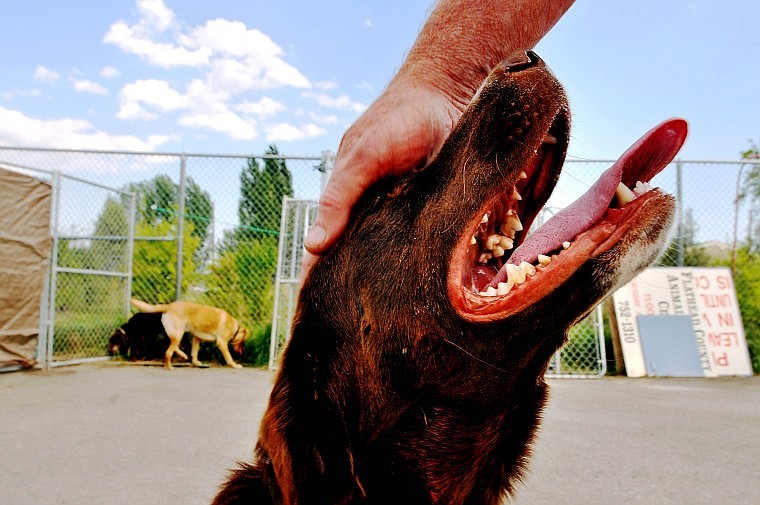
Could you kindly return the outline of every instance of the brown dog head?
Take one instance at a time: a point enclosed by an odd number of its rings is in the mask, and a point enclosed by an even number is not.
[[[657,189],[611,205],[618,182],[633,187],[638,179],[647,181],[671,160],[684,140],[685,124],[678,119],[659,126],[632,148],[576,205],[527,239],[527,231],[557,182],[569,139],[569,110],[562,86],[532,51],[516,54],[493,71],[430,166],[405,177],[375,184],[355,207],[349,227],[334,248],[313,267],[302,287],[292,338],[286,350],[263,423],[254,465],[239,469],[217,499],[223,504],[264,493],[278,503],[396,503],[496,504],[520,476],[546,395],[543,377],[549,358],[565,341],[568,328],[612,290],[654,260],[665,240],[674,212],[674,200]]]
[[[245,342],[248,336],[248,330],[242,325],[238,321],[237,328],[231,339],[231,344],[234,351],[238,356],[242,356],[244,352]]]

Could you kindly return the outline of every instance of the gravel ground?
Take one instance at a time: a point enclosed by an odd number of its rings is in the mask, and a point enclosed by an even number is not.
[[[178,367],[170,373],[157,366],[105,364],[0,374],[0,503],[12,505],[81,504],[208,504],[235,459],[249,459],[272,382],[273,374],[257,369],[196,368]],[[606,505],[610,503],[641,504],[737,505],[760,503],[760,377],[745,379],[649,379],[553,380],[551,400],[546,411],[531,470],[513,503],[524,505],[573,504]]]

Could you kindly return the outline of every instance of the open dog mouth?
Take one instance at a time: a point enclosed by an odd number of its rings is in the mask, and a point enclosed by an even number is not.
[[[561,167],[554,158],[563,146],[557,146],[557,138],[566,138],[566,131],[554,131],[565,127],[564,123],[552,125],[529,164],[509,176],[506,190],[494,200],[487,203],[473,220],[474,227],[459,242],[454,257],[463,258],[461,265],[454,265],[450,282],[458,285],[461,296],[452,295],[452,301],[459,311],[473,317],[491,319],[496,312],[499,318],[517,311],[543,297],[565,280],[586,261],[613,247],[627,230],[646,225],[640,211],[646,204],[657,205],[657,198],[666,198],[661,191],[650,186],[649,182],[671,162],[686,139],[687,123],[680,119],[670,119],[653,128],[632,145],[598,180],[584,195],[528,235],[528,230],[551,192]]]

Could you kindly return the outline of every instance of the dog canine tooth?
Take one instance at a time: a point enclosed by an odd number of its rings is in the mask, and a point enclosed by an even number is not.
[[[469,245],[473,245],[477,244],[477,241],[475,235],[472,235]]]
[[[480,224],[484,224],[488,222],[489,219],[488,214],[487,212],[486,214],[484,214],[481,220]]]
[[[516,231],[523,231],[523,226],[520,220],[518,215],[513,211],[509,211],[507,215],[505,224],[512,229]]]
[[[513,191],[511,197],[513,200],[520,201],[522,200],[522,196],[519,193],[516,188],[513,188]]]
[[[619,206],[622,207],[636,198],[635,193],[628,188],[625,184],[621,182],[618,186],[615,192]]]

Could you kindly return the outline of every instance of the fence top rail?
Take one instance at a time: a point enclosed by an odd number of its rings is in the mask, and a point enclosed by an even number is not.
[[[31,167],[1,160],[0,161],[0,167],[4,167],[9,168],[16,170],[26,170],[30,171],[43,173],[50,176],[54,175],[55,171]]]
[[[322,161],[325,156],[303,155],[268,154],[200,153],[174,152],[132,151],[116,150],[78,149],[22,146],[7,146],[0,146],[0,151],[26,151],[71,153],[86,154],[105,154],[124,155],[189,158],[221,158],[244,159],[254,158],[259,159],[282,159],[289,160]],[[760,160],[756,159],[720,160],[716,159],[677,159],[670,163],[697,164],[759,164]],[[615,163],[616,159],[598,159],[577,157],[566,159],[566,163]],[[45,172],[53,172],[45,170],[21,166],[17,167]],[[1,162],[11,165],[11,163]]]
[[[190,158],[228,158],[247,159],[251,158],[262,159],[276,159],[295,160],[322,161],[322,156],[304,156],[276,154],[223,154],[201,153],[171,152],[134,151],[112,150],[101,150],[79,149],[39,147],[18,146],[0,146],[0,151],[15,151],[65,153],[88,154],[102,154],[123,155]]]

